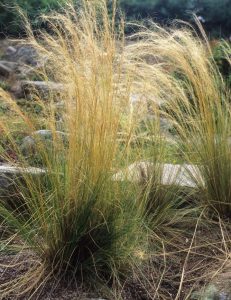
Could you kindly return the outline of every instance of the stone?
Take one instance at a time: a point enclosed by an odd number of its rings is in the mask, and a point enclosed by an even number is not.
[[[21,86],[21,85],[20,81],[15,81],[10,88],[10,92],[13,94],[14,94],[15,97],[21,99],[19,98],[24,98],[25,96],[25,94]]]
[[[55,103],[55,108],[57,109],[61,109],[62,111],[65,107],[65,105],[64,101],[57,101],[59,102]]]
[[[176,185],[184,187],[197,188],[196,181],[198,181],[203,185],[203,180],[198,167],[196,165],[182,164],[184,165],[175,164],[177,165],[171,164],[155,164],[151,162],[147,161],[139,161],[141,162],[136,162],[132,164],[123,170],[120,171],[113,175],[112,179],[116,181],[127,181],[141,183],[151,178],[152,174],[156,167],[158,171],[162,171],[161,184],[166,185]],[[192,179],[195,178],[195,180]]]
[[[1,57],[9,64],[13,64],[13,62],[16,66],[13,71],[14,71],[17,78],[19,79],[23,79],[28,78],[29,75],[35,75],[36,77],[36,70],[41,67],[45,67],[44,66],[48,59],[48,57],[44,55],[40,55],[36,49],[36,48],[31,45],[19,43],[19,44],[14,46],[10,46],[6,49],[5,54]]]
[[[1,60],[0,63],[4,65],[10,69],[11,71],[12,72],[16,70],[18,66],[18,63],[4,60]]]
[[[6,51],[6,55],[9,56],[14,55],[17,51],[18,50],[14,47],[12,46],[8,46],[10,47],[7,47]]]
[[[15,166],[4,164],[5,165],[0,165],[0,178],[3,178],[4,176],[11,175],[19,175],[24,173],[28,174],[37,175],[41,174],[45,174],[46,172],[45,170],[41,168],[31,167],[25,167]]]
[[[8,77],[12,75],[13,75],[19,79],[21,78],[25,78],[28,75],[35,71],[35,69],[37,68],[26,65],[23,65],[19,63],[10,61],[2,60],[0,62],[0,75],[5,76],[3,77]]]
[[[128,114],[132,114],[133,115],[141,121],[145,119],[147,119],[147,115],[153,115],[153,107],[160,108],[161,105],[163,105],[164,101],[160,99],[157,99],[150,94],[146,93],[132,93],[130,94],[129,103],[129,107],[126,113]]]
[[[15,180],[20,177],[24,175],[22,174],[29,174],[37,176],[39,176],[46,173],[46,170],[41,168],[31,167],[22,167],[9,165],[5,164],[7,165],[0,165],[0,194],[7,193],[8,193],[13,185]]]
[[[192,293],[191,297],[189,298],[192,300],[221,300],[219,296],[219,293],[217,289],[214,285],[210,285],[204,289],[200,290],[202,291]]]
[[[39,93],[43,96],[45,97],[49,96],[50,93],[58,95],[59,95],[66,90],[63,84],[49,81],[45,82],[46,81],[34,81],[25,80],[21,81],[21,88],[24,93],[28,95],[34,92],[38,92]]]
[[[45,67],[44,66],[48,58],[45,56],[39,55],[38,51],[33,47],[30,45],[25,45],[19,44],[14,47],[10,46],[6,49],[5,54],[3,57],[8,64],[15,64],[17,68],[14,68],[15,74],[19,79],[27,78],[28,75],[35,74],[36,76],[36,70],[41,67]]]
[[[38,54],[36,50],[32,47],[27,45],[23,45],[18,48],[14,55],[17,61],[23,63],[28,64],[34,66],[36,66],[38,62]]]
[[[35,66],[37,65],[39,60],[39,56],[37,50],[33,47],[30,45],[23,44],[19,44],[14,47],[11,46],[6,49],[6,54],[5,52],[4,58],[9,61],[16,62],[23,64],[32,65],[30,66]]]
[[[190,298],[192,300],[231,300],[231,296],[230,292],[222,291],[214,284],[212,283],[211,282],[208,286],[199,291],[193,292]]]
[[[84,298],[81,300],[105,300],[107,299],[101,298]]]
[[[43,141],[48,145],[46,146],[51,146],[52,141],[53,137],[53,132],[50,130],[39,130],[34,132],[33,132],[31,136],[26,136],[23,140],[21,145],[21,149],[22,153],[26,156],[30,156],[30,155],[35,153],[36,149],[36,145],[39,141]],[[56,131],[55,133],[59,139],[60,137],[65,144],[67,141],[67,134],[61,131]]]
[[[12,72],[12,69],[10,68],[0,61],[0,75],[4,77],[9,77]]]
[[[17,77],[17,76],[19,77],[23,75],[23,76],[28,73],[31,72],[31,68],[29,67],[22,66],[16,62],[7,61],[3,60],[1,60],[0,63],[0,75],[4,76],[5,77],[13,76]]]

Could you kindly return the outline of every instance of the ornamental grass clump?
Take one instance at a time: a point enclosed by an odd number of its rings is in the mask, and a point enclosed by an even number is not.
[[[178,23],[177,25],[167,29],[162,28],[155,24],[150,24],[150,28],[142,30],[130,38],[139,39],[138,43],[129,46],[132,53],[140,57],[141,67],[144,56],[149,57],[154,64],[148,66],[150,74],[154,74],[152,85],[153,94],[160,100],[165,101],[162,114],[174,123],[174,128],[178,145],[182,152],[182,161],[196,165],[189,175],[194,183],[202,204],[209,207],[224,216],[231,217],[231,146],[230,142],[231,126],[230,91],[223,79],[213,58],[210,47],[202,28],[200,28],[202,37],[188,25]],[[230,48],[226,47],[225,53],[228,62],[230,62]]]
[[[166,30],[153,23],[148,30],[140,26],[139,31],[129,37],[132,42],[125,43],[123,22],[115,22],[115,8],[108,14],[106,1],[83,1],[81,8],[77,13],[70,4],[63,12],[43,17],[48,27],[48,32],[41,32],[34,37],[28,24],[28,41],[47,62],[38,71],[38,76],[48,84],[52,81],[59,83],[60,92],[48,91],[46,95],[35,90],[30,90],[33,100],[41,107],[42,128],[48,130],[51,138],[48,143],[41,138],[34,138],[33,150],[28,157],[18,142],[13,137],[7,122],[0,121],[1,131],[17,158],[17,166],[23,167],[25,172],[14,182],[18,202],[12,206],[5,199],[1,199],[0,210],[4,232],[1,242],[1,251],[28,251],[34,253],[33,262],[27,273],[0,285],[0,292],[5,298],[10,294],[18,296],[36,290],[49,278],[68,279],[86,283],[106,283],[110,285],[123,278],[149,254],[149,241],[162,243],[171,235],[171,239],[194,220],[202,203],[226,215],[230,215],[230,176],[231,170],[229,138],[230,118],[229,95],[204,40],[200,40],[185,24],[183,28],[172,27]],[[163,117],[174,125],[176,142],[182,151],[183,160],[197,165],[200,175],[192,178],[197,188],[179,187],[179,179],[175,183],[170,174],[169,184],[163,184],[163,166],[168,138],[159,126]],[[113,175],[132,158],[134,162],[141,160],[144,152],[148,154],[149,173],[139,183],[115,180]],[[6,103],[13,114],[18,116],[26,132],[33,137],[33,132],[38,129],[31,115],[22,110],[6,91],[0,90],[0,98]],[[145,136],[138,129],[146,116],[153,126],[147,128]],[[39,163],[40,169],[33,173],[28,172],[29,162],[33,163],[33,155],[37,155],[35,165]],[[11,156],[6,155],[5,159],[13,164]],[[16,265],[25,265],[25,258]],[[131,97],[139,106],[133,105]],[[199,197],[202,202],[193,201]],[[153,243],[156,250],[159,243]]]
[[[177,75],[177,79],[173,82],[177,91],[176,96],[177,100],[169,104],[169,109],[174,116],[178,123],[178,130],[182,145],[185,150],[185,157],[188,162],[195,165],[198,171],[190,174],[191,179],[197,185],[202,203],[207,206],[220,215],[230,217],[231,215],[231,146],[230,141],[231,125],[230,92],[217,68],[216,63],[212,60],[209,45],[206,40],[201,42],[198,38],[192,38],[189,33],[179,37],[178,35],[173,47],[175,54],[172,53],[172,49],[168,54],[175,65],[174,71]],[[182,60],[177,59],[177,54],[182,50]]]
[[[16,182],[16,191],[21,198],[20,205],[16,210],[3,200],[0,207],[1,215],[4,220],[3,225],[11,235],[9,240],[1,240],[2,252],[9,248],[33,251],[38,259],[38,267],[32,267],[27,274],[0,285],[1,295],[6,296],[12,293],[18,295],[38,288],[43,280],[53,274],[58,278],[75,279],[81,283],[106,282],[112,284],[115,280],[125,276],[140,259],[139,252],[146,252],[147,232],[143,225],[143,212],[142,203],[135,202],[137,187],[113,181],[112,176],[118,165],[117,157],[122,157],[116,137],[120,127],[121,115],[128,105],[132,75],[129,70],[124,70],[123,57],[116,49],[117,38],[123,43],[123,37],[114,31],[114,20],[108,15],[105,3],[103,1],[96,5],[85,3],[77,14],[71,6],[63,13],[45,17],[49,27],[49,33],[41,32],[38,41],[30,33],[30,42],[47,60],[47,65],[39,72],[46,82],[49,78],[62,84],[63,90],[61,99],[51,92],[47,100],[37,91],[34,99],[43,107],[43,127],[51,131],[52,140],[49,146],[40,139],[35,140],[35,149],[43,173],[33,174],[24,172]],[[24,124],[25,132],[32,133],[36,129],[29,115],[22,111],[10,95],[1,90],[1,97]],[[6,123],[1,122],[2,133],[6,135],[13,150],[18,156],[18,164],[27,170],[28,162],[20,147],[11,135]],[[57,133],[57,118],[56,103],[62,100],[63,109],[59,116],[60,125],[65,134],[64,140]],[[15,237],[17,245],[10,243]],[[11,162],[9,156],[4,158]]]
[[[142,204],[144,207],[146,221],[150,229],[155,240],[155,246],[157,251],[158,242],[170,243],[174,239],[182,238],[185,230],[189,230],[195,225],[195,221],[199,215],[200,211],[200,206],[196,201],[195,193],[193,189],[183,184],[180,178],[181,174],[180,168],[180,164],[177,165],[165,163],[166,158],[168,154],[168,150],[167,143],[159,124],[158,118],[156,118],[150,123],[150,119],[147,125],[149,132],[149,141],[144,143],[142,147],[143,151],[142,155],[144,158],[146,153],[147,160],[140,163],[141,178],[140,183],[142,189],[142,193],[140,197]]]

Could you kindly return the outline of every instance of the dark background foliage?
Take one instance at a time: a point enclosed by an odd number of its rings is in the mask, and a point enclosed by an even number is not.
[[[200,16],[203,24],[208,33],[214,37],[229,37],[231,34],[231,0],[118,0],[119,5],[129,20],[151,18],[156,21],[166,23],[176,18],[188,21],[192,21],[192,13],[195,13]],[[35,18],[40,14],[55,9],[59,9],[60,5],[66,0],[0,0],[0,32],[3,34],[10,34],[17,35],[23,32],[23,27],[17,12],[12,7],[16,5],[20,6],[27,14],[33,24],[34,28],[42,26],[39,19]],[[73,0],[77,7],[79,0]]]
[[[62,4],[66,0],[0,0],[0,32],[3,36],[5,34],[16,35],[20,35],[23,31],[23,26],[21,18],[17,10],[17,7],[20,7],[27,15],[35,28],[40,27],[42,24],[38,17],[41,13],[46,13],[54,9],[59,9]]]
[[[203,24],[208,33],[216,37],[226,37],[231,35],[231,0],[119,0],[121,7],[125,12],[126,16],[131,19],[136,18],[142,19],[145,18],[153,18],[157,21],[164,22],[170,21],[177,18],[187,21],[192,21],[192,13],[194,13],[198,16],[200,16]]]

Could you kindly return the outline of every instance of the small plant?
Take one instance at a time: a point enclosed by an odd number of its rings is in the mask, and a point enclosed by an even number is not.
[[[5,81],[1,81],[0,79],[0,88],[1,88],[7,91],[8,89],[9,91],[10,85]]]

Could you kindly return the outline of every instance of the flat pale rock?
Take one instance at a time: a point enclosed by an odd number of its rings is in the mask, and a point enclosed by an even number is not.
[[[5,194],[5,195],[9,193],[10,195],[10,190],[15,188],[15,180],[16,180],[26,174],[29,174],[33,176],[40,176],[46,173],[46,170],[41,168],[31,167],[22,167],[9,165],[5,164],[7,165],[0,165],[0,190],[1,196]]]
[[[6,77],[7,77],[12,73],[12,69],[8,66],[4,64],[4,63],[0,61],[0,75]]]
[[[35,81],[23,80],[25,81],[21,81],[21,85],[22,89],[26,92],[30,91],[34,89],[40,91],[40,92],[44,92],[46,93],[50,91],[51,92],[60,92],[65,90],[64,87],[64,85],[60,83],[57,83],[49,81]]]
[[[24,44],[20,43],[20,44],[13,46],[9,46],[6,50],[6,54],[5,52],[4,58],[9,61],[16,62],[21,64],[25,64],[33,66],[36,66],[38,63],[40,59],[38,52],[34,47],[28,44]]]
[[[176,165],[172,164],[158,164],[154,165],[154,163],[146,161],[139,161],[141,162],[136,162],[132,164],[126,168],[114,174],[112,179],[116,181],[123,181],[127,180],[127,181],[140,183],[144,181],[150,179],[156,168],[157,173],[162,172],[161,184],[166,185],[172,185],[172,184],[181,186],[186,187],[190,187],[195,188],[198,181],[203,185],[203,181],[198,167],[194,165],[185,164],[181,165],[177,164]]]
[[[56,131],[52,132],[51,130],[40,130],[33,132],[30,136],[26,136],[22,141],[21,145],[21,149],[22,153],[26,156],[29,156],[36,153],[36,146],[38,142],[43,142],[46,144],[47,148],[51,147],[53,138],[54,138],[55,135],[59,140],[61,140],[66,144],[68,141],[68,134],[61,131]]]
[[[1,165],[0,168],[0,177],[1,175],[10,174],[16,175],[21,174],[30,174],[34,175],[39,174],[43,174],[47,172],[45,170],[41,168],[31,167],[25,167],[27,168],[17,166],[3,165]]]

